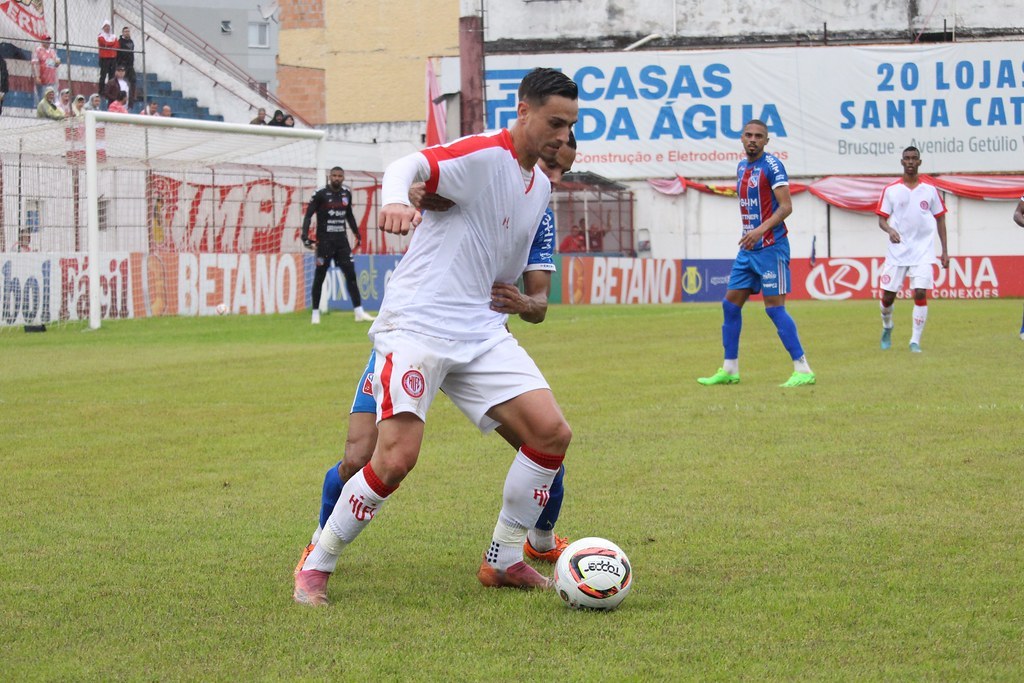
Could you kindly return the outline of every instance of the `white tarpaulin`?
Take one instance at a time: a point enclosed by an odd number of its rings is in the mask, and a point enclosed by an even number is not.
[[[487,56],[485,74],[488,128],[506,126],[515,115],[516,89],[523,75],[537,65],[561,69],[574,79],[580,88],[580,117],[575,130],[580,151],[575,168],[617,179],[675,176],[724,178],[732,176],[742,152],[739,136],[746,120],[757,117],[767,123],[771,140],[767,149],[783,159],[791,176],[898,173],[901,149],[912,144],[920,149],[927,173],[1013,172],[1022,169],[1024,109],[1024,41],[934,45],[783,48],[709,51]]]

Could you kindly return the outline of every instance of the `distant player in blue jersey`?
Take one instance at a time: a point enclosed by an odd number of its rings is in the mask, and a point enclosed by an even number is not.
[[[793,387],[815,384],[815,376],[808,364],[799,339],[796,324],[785,309],[785,298],[790,289],[790,251],[785,220],[793,211],[787,173],[780,159],[763,150],[769,141],[766,123],[756,119],[748,122],[742,131],[742,141],[747,158],[739,163],[737,169],[737,188],[743,225],[740,249],[733,265],[725,298],[722,303],[724,318],[722,333],[724,352],[723,366],[714,375],[696,380],[703,385],[734,384],[740,381],[738,358],[743,306],[752,294],[762,293],[766,312],[776,327],[779,337],[794,362],[794,372],[781,387]]]
[[[1016,224],[1024,229],[1024,196],[1022,196],[1016,207],[1013,217]],[[1020,332],[1020,339],[1024,341],[1024,318],[1022,318],[1022,324]]]
[[[377,408],[372,389],[375,355],[372,351],[367,365],[358,383],[350,412],[343,459],[327,471],[324,478],[318,527],[296,566],[296,572],[300,571],[338,501],[345,482],[369,462],[377,441],[376,414]],[[555,268],[553,257],[556,235],[554,215],[549,207],[538,227],[523,275],[523,292],[513,285],[497,284],[492,289],[492,309],[518,316],[525,321],[536,324],[545,320],[552,275]],[[569,542],[567,538],[555,535],[554,530],[564,496],[564,464],[549,487],[549,498],[535,527],[528,532],[523,552],[532,559],[554,563]],[[538,164],[553,183],[559,182],[563,174],[571,169],[576,155],[576,140],[570,133],[569,143],[560,150],[556,158],[557,165],[549,165],[542,159]],[[443,211],[452,205],[442,198],[411,194],[416,205]],[[495,430],[517,451],[522,445],[522,440],[508,427],[499,424]]]

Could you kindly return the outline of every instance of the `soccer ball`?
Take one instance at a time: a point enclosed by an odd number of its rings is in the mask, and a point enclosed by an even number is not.
[[[216,306],[216,311],[218,315],[224,315],[228,313],[228,308],[225,303],[221,303]]]
[[[626,555],[617,545],[606,539],[594,537],[588,537],[573,542],[562,552],[555,566],[555,589],[567,606],[574,608],[587,608],[601,610],[610,610],[615,608],[624,600],[632,585],[632,573],[630,563]]]

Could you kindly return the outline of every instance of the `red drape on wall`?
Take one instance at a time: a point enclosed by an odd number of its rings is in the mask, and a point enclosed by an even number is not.
[[[829,176],[808,184],[790,183],[791,194],[807,191],[831,205],[854,211],[873,212],[885,186],[898,180],[898,176],[883,177],[875,176]],[[951,175],[933,176],[922,174],[921,178],[933,184],[941,190],[955,195],[972,199],[1012,200],[1024,196],[1024,175]],[[681,176],[671,179],[652,179],[647,182],[658,191],[670,195],[684,194],[688,189],[726,196],[737,196],[734,185],[711,185],[689,180]]]

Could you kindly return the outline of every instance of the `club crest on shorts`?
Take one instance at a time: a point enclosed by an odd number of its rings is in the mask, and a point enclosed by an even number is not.
[[[372,396],[373,394],[372,384],[374,376],[374,373],[368,373],[362,386],[361,392],[366,395]]]
[[[425,388],[425,381],[423,375],[417,370],[409,370],[402,376],[402,386],[405,392],[413,398],[418,398],[422,396]]]

